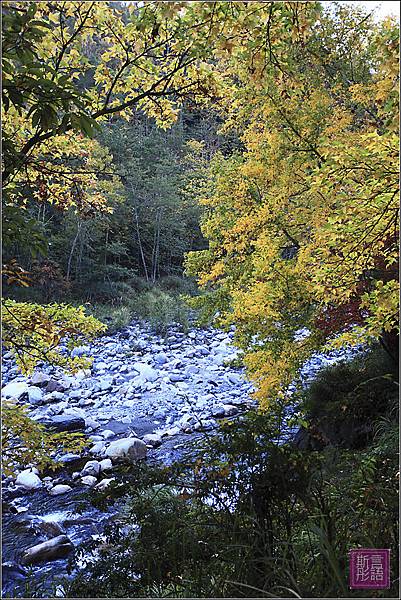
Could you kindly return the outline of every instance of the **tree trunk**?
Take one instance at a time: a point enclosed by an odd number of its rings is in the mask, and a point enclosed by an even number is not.
[[[79,236],[81,228],[81,222],[78,218],[77,225],[77,230],[72,244],[70,253],[68,261],[66,277],[68,281],[70,278],[72,260],[75,249]]]
[[[383,348],[395,364],[398,365],[399,359],[399,334],[397,330],[393,329],[391,332],[383,331],[380,340],[380,342]]]
[[[140,253],[146,281],[149,281],[148,271],[147,268],[144,253],[140,234],[139,225],[138,215],[136,207],[135,206],[133,210],[135,218],[138,241]]]

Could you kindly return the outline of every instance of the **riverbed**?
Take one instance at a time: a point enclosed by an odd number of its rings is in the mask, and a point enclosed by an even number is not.
[[[100,536],[104,526],[119,509],[117,504],[104,513],[94,508],[90,500],[93,489],[100,489],[118,477],[118,465],[122,456],[115,456],[111,450],[125,444],[127,448],[136,440],[135,452],[124,457],[170,464],[188,450],[196,437],[215,430],[221,418],[236,418],[254,406],[252,383],[247,380],[243,369],[234,366],[238,354],[232,343],[234,333],[193,327],[186,333],[173,326],[165,337],[155,334],[146,323],[135,322],[113,335],[99,337],[92,343],[73,349],[72,356],[88,355],[94,359],[91,368],[70,376],[57,368],[42,363],[29,378],[21,375],[9,353],[3,356],[3,396],[28,403],[31,417],[41,422],[54,423],[63,430],[79,429],[87,435],[91,443],[82,455],[58,455],[62,468],[54,474],[35,472],[35,465],[21,465],[14,477],[3,478],[3,594],[23,596],[27,576],[36,581],[66,574],[67,557],[26,566],[20,564],[26,549],[58,536],[66,535],[74,547],[93,536]],[[344,352],[337,351],[330,354],[314,356],[304,367],[305,379],[313,377],[319,369],[346,356]]]

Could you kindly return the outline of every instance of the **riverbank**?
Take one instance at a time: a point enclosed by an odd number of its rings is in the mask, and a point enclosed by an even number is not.
[[[158,336],[144,322],[135,322],[113,335],[100,337],[90,345],[73,349],[73,355],[87,354],[93,358],[92,368],[72,376],[48,365],[41,365],[30,378],[19,374],[9,355],[4,355],[3,382],[3,396],[14,396],[29,403],[31,418],[58,426],[59,431],[75,429],[85,432],[90,443],[80,455],[62,455],[57,457],[63,467],[57,472],[36,473],[34,465],[21,465],[16,477],[3,478],[3,500],[5,504],[3,540],[3,560],[5,564],[5,594],[16,584],[21,591],[27,571],[21,562],[27,550],[51,539],[67,535],[73,547],[100,534],[104,525],[112,516],[112,512],[99,513],[90,503],[90,489],[103,490],[118,477],[119,464],[146,458],[147,462],[170,464],[179,458],[194,438],[216,429],[221,419],[234,418],[255,406],[252,396],[253,386],[248,382],[242,369],[231,366],[238,355],[232,344],[233,333],[193,327],[186,335],[177,327],[172,327],[165,337]],[[68,553],[49,562],[39,559],[29,567],[38,577],[64,574]],[[330,355],[313,357],[304,368],[304,379],[310,379],[324,366],[336,362],[347,354],[337,351]]]

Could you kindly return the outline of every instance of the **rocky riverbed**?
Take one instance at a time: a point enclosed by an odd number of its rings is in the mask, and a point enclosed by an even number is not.
[[[99,338],[91,344],[75,348],[72,356],[88,355],[94,358],[91,368],[73,375],[66,374],[57,368],[43,364],[28,378],[20,374],[10,354],[3,355],[3,397],[24,400],[30,407],[30,417],[59,431],[82,431],[89,437],[90,445],[83,455],[64,454],[56,457],[66,468],[44,478],[32,465],[21,465],[15,477],[3,477],[3,499],[5,506],[3,521],[3,550],[5,593],[10,593],[16,583],[21,586],[28,568],[36,570],[38,574],[62,573],[68,556],[76,544],[93,535],[99,535],[103,524],[112,515],[95,511],[86,497],[91,488],[104,490],[114,478],[113,473],[121,461],[128,463],[147,457],[169,463],[179,455],[179,449],[202,431],[214,430],[220,418],[233,417],[253,406],[252,384],[247,381],[243,371],[230,365],[237,353],[232,345],[233,332],[193,328],[186,335],[173,326],[165,338],[156,335],[143,323],[136,322],[116,334]],[[311,378],[321,367],[344,358],[344,353],[338,352],[313,357],[304,368],[304,378]]]

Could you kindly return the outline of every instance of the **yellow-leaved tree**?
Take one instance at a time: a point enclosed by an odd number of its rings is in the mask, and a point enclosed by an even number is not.
[[[398,26],[390,18],[376,25],[361,9],[339,7],[325,14],[315,3],[282,2],[259,7],[257,28],[242,30],[241,43],[230,49],[230,54],[221,58],[219,68],[224,71],[226,129],[237,129],[245,150],[228,158],[217,154],[210,167],[206,192],[199,200],[206,207],[202,230],[209,241],[209,249],[188,254],[186,271],[197,276],[206,293],[193,302],[209,316],[215,315],[218,324],[236,324],[236,342],[244,351],[245,364],[258,389],[256,394],[263,408],[285,402],[288,385],[296,376],[303,362],[314,352],[328,345],[338,346],[380,340],[395,360],[398,343],[398,129]],[[301,328],[307,328],[309,335],[298,335]]]
[[[128,3],[68,1],[58,2],[2,2],[3,32],[2,108],[3,128],[3,242],[6,249],[19,242],[34,253],[44,252],[46,244],[30,219],[28,207],[50,204],[61,210],[74,209],[82,217],[97,211],[108,211],[111,199],[118,194],[118,180],[112,167],[112,158],[94,138],[98,124],[114,115],[129,119],[132,110],[140,111],[156,120],[159,126],[168,127],[176,120],[181,100],[189,98],[193,104],[221,103],[225,93],[224,72],[215,61],[223,61],[233,47],[243,45],[243,30],[260,26],[260,15],[265,16],[265,3],[132,2]],[[73,369],[76,365],[57,351],[57,344],[65,336],[72,345],[103,331],[103,325],[85,315],[82,308],[54,305],[42,306],[5,300],[3,304],[4,346],[14,354],[20,366],[28,373],[42,358]],[[3,271],[6,280],[29,286],[29,275],[24,272],[11,255]],[[26,417],[20,413],[20,420],[12,418],[14,434]],[[47,452],[40,444],[35,446],[44,458]]]

